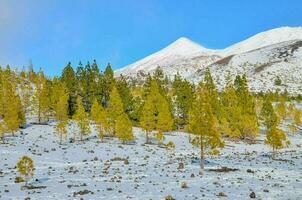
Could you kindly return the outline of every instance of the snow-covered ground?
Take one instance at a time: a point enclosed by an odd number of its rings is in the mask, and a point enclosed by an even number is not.
[[[139,128],[134,128],[136,139],[136,144],[128,145],[123,145],[116,139],[106,139],[101,143],[95,136],[95,131],[90,135],[88,140],[84,142],[69,143],[68,139],[63,145],[58,145],[58,139],[54,132],[54,122],[49,125],[30,125],[15,137],[6,136],[6,144],[0,144],[0,199],[24,199],[28,196],[32,199],[152,199],[164,199],[165,196],[170,195],[178,200],[203,199],[249,199],[250,192],[255,192],[257,199],[302,199],[302,134],[290,135],[291,145],[278,154],[279,161],[270,159],[270,148],[261,142],[249,145],[241,142],[237,143],[227,141],[226,146],[219,157],[208,157],[204,176],[199,175],[199,164],[194,162],[194,158],[199,156],[199,150],[188,142],[188,135],[180,132],[174,132],[165,136],[165,143],[172,140],[176,146],[176,150],[168,150],[155,145],[144,145],[144,134]],[[25,183],[13,183],[18,173],[15,167],[16,163],[24,154],[33,158],[36,167],[35,174],[31,182],[34,186],[46,186],[46,189],[22,190],[21,186]],[[224,166],[239,169],[239,171],[231,172],[212,172],[207,170],[219,168]],[[73,137],[74,127],[69,128],[69,138]],[[188,188],[181,188],[181,182],[187,182]],[[75,193],[86,190],[87,194],[80,195]],[[226,197],[216,196],[223,191]],[[177,169],[181,164],[185,165],[183,169]],[[125,158],[129,163],[125,162]]]

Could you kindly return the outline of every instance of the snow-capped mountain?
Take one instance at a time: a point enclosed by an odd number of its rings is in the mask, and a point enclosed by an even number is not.
[[[242,53],[260,48],[274,44],[275,44],[286,41],[295,40],[302,40],[302,27],[283,27],[274,29],[259,33],[247,39],[233,45],[227,48],[220,51],[220,55],[224,55],[225,56],[237,54]]]
[[[220,87],[223,87],[227,73],[235,76],[237,74],[246,74],[252,90],[256,91],[277,90],[275,89],[283,90],[286,88],[289,92],[294,93],[302,92],[302,27],[282,27],[257,34],[254,36],[243,41],[221,50],[217,50],[207,49],[196,43],[186,38],[181,38],[165,48],[149,56],[130,65],[120,69],[115,72],[116,77],[122,74],[127,77],[141,79],[145,77],[148,73],[152,74],[159,65],[168,77],[173,78],[176,73],[191,81],[196,82],[201,80],[206,67],[209,67],[215,79]],[[282,84],[277,86],[273,83],[277,76],[281,78]]]
[[[115,75],[118,76],[122,74],[129,77],[138,76],[144,76],[148,74],[148,73],[152,74],[159,65],[168,76],[174,76],[178,72],[183,75],[190,74],[198,70],[202,66],[206,66],[221,58],[215,54],[216,50],[207,49],[196,43],[186,38],[182,37],[177,40],[165,48],[149,56],[130,65],[115,71]]]

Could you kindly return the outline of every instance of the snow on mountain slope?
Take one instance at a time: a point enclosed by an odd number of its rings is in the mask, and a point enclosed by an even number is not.
[[[251,89],[255,91],[270,90],[283,90],[286,88],[289,92],[294,93],[302,92],[302,81],[300,77],[302,77],[302,51],[300,47],[302,46],[302,27],[282,27],[260,33],[243,41],[221,50],[215,50],[207,49],[186,38],[181,38],[176,41],[167,47],[149,56],[130,65],[120,69],[115,72],[115,76],[122,74],[127,77],[140,79],[144,79],[148,73],[152,74],[159,65],[166,75],[171,79],[177,73],[188,80],[196,82],[201,80],[206,67],[210,67],[212,73],[219,84],[223,86],[225,77],[228,70],[232,75],[241,74],[247,74]],[[277,76],[281,78],[282,82],[282,86],[277,86],[273,83]]]
[[[302,40],[293,40],[291,41],[283,42],[233,56],[229,56],[209,65],[210,70],[218,85],[221,89],[225,84],[225,79],[228,73],[234,78],[237,74],[246,74],[248,79],[251,90],[255,91],[282,90],[286,89],[291,93],[297,93],[302,92]],[[204,69],[200,69],[187,79],[197,82],[201,80],[204,73]],[[278,76],[282,81],[282,85],[275,85],[274,81]]]
[[[130,65],[115,71],[115,75],[118,76],[122,74],[126,76],[135,76],[139,75],[143,76],[149,73],[154,72],[159,65],[168,76],[172,77],[178,72],[183,75],[194,72],[203,65],[205,66],[221,58],[214,53],[217,51],[213,50],[207,49],[192,41],[186,38],[182,37],[177,40],[165,48],[149,56]]]
[[[242,53],[253,50],[263,47],[282,42],[286,41],[295,40],[302,40],[302,27],[282,27],[280,28],[273,29],[263,32],[259,33],[245,40],[231,46],[225,49],[220,51],[220,55],[226,56],[236,54]]]

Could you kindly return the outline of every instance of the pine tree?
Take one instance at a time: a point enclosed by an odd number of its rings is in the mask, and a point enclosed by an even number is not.
[[[106,114],[106,110],[100,105],[96,99],[95,99],[92,105],[91,110],[91,119],[94,120],[98,129],[98,137],[101,139],[103,139],[104,136],[107,131],[108,131],[109,127],[107,118]]]
[[[150,87],[150,91],[147,96],[142,109],[141,122],[141,126],[146,132],[146,143],[149,143],[149,133],[153,131],[159,132],[162,131],[166,131],[171,130],[173,123],[172,115],[169,108],[168,103],[164,97],[160,94],[159,87],[156,80],[152,79],[151,82]]]
[[[68,90],[64,83],[62,83],[59,79],[55,78],[53,82],[52,93],[52,101],[53,107],[55,114],[55,119],[57,120],[56,131],[58,134],[60,138],[60,144],[62,144],[62,139],[67,137],[67,133],[66,126],[68,123],[68,98],[69,100]]]
[[[272,147],[273,151],[272,158],[275,159],[276,154],[277,150],[283,148],[288,145],[289,145],[290,142],[287,140],[286,135],[283,131],[275,126],[273,127],[267,131],[266,136],[266,138],[265,143],[270,145]]]
[[[241,137],[245,139],[248,138],[255,138],[259,133],[258,121],[255,104],[255,99],[251,93],[249,92],[247,80],[245,75],[241,76],[243,77],[237,76],[234,83],[236,90],[237,95],[242,117],[241,118],[239,130],[241,134]]]
[[[111,91],[115,84],[114,74],[110,64],[109,62],[108,65],[107,65],[103,75],[103,82],[102,86],[103,86],[102,90],[103,98],[102,102],[104,107],[107,107],[107,105],[109,101]]]
[[[157,120],[157,125],[156,127],[157,131],[161,132],[165,131],[169,131],[172,129],[173,125],[173,119],[170,111],[169,108],[168,102],[162,97],[160,96],[161,97],[160,102],[161,102],[157,107],[158,111]]]
[[[131,115],[132,110],[133,112],[133,98],[130,87],[129,86],[126,80],[123,76],[120,76],[118,80],[116,82],[116,87],[118,91],[120,96],[123,103],[124,113],[125,111],[129,118]]]
[[[263,123],[267,130],[269,130],[273,128],[273,127],[277,127],[280,121],[278,117],[275,112],[271,102],[269,98],[265,98],[261,111],[261,118],[263,119]]]
[[[145,102],[144,103],[141,114],[142,114],[140,118],[140,124],[142,128],[146,131],[146,143],[149,143],[149,135],[152,131],[156,129],[157,116],[157,112],[156,108],[154,104],[156,103],[154,97],[152,97],[152,94],[149,94]]]
[[[52,92],[51,99],[53,107],[55,113],[55,117],[57,121],[66,121],[68,118],[68,101],[69,97],[68,90],[64,83],[59,80],[60,79],[55,78],[53,81]]]
[[[20,89],[19,93],[20,97],[22,100],[21,104],[23,108],[24,112],[29,111],[31,106],[31,97],[33,89],[32,88],[30,83],[27,78],[28,77],[24,71],[24,75],[20,74],[21,78],[20,85]],[[22,77],[23,76],[25,77]]]
[[[6,130],[10,132],[11,132],[13,136],[16,130],[17,131],[22,122],[24,122],[25,119],[21,104],[21,101],[19,97],[16,93],[16,86],[12,80],[11,82],[10,75],[4,75],[2,78],[2,94],[3,116],[4,114],[3,120],[5,124]]]
[[[174,80],[172,86],[173,90],[173,94],[175,97],[175,107],[174,111],[176,118],[176,123],[178,127],[178,129],[185,126],[187,124],[188,120],[188,113],[193,101],[194,92],[193,91],[193,87],[187,80],[183,80],[179,74],[175,75]]]
[[[59,121],[56,126],[56,131],[58,134],[60,138],[60,144],[62,144],[63,137],[64,138],[66,139],[67,137],[67,133],[68,133],[66,128],[67,122],[67,120],[63,121]]]
[[[91,95],[90,99],[91,101],[95,99],[96,99],[100,102],[101,102],[103,94],[102,93],[102,83],[103,85],[102,75],[99,70],[98,64],[97,64],[96,60],[93,60],[93,62],[91,66],[91,70],[89,76],[90,83],[89,84],[90,95]],[[93,103],[92,101],[91,103]]]
[[[222,111],[223,111],[221,120],[220,129],[222,133],[232,138],[240,138],[241,134],[240,130],[241,118],[241,110],[235,88],[229,75],[227,78],[227,81],[226,86],[222,94],[221,100],[223,107]],[[223,125],[227,127],[227,129],[223,129]]]
[[[209,69],[208,67],[205,72],[204,83],[205,81],[205,86],[207,89],[209,93],[211,100],[211,105],[214,112],[215,117],[220,121],[221,117],[221,107],[220,105],[218,92],[215,85],[213,78]]]
[[[78,97],[77,100],[77,108],[74,116],[73,117],[73,118],[76,122],[80,130],[80,140],[83,141],[83,135],[88,135],[90,133],[90,129],[88,115],[85,111],[82,101],[80,97]]]
[[[266,98],[264,103],[263,106],[261,113],[266,129],[266,137],[265,144],[267,144],[271,146],[273,150],[272,158],[274,159],[276,154],[276,150],[283,148],[287,145],[289,144],[289,142],[286,137],[286,134],[280,129],[278,127],[280,120],[278,116],[275,112],[271,102],[270,99]]]
[[[193,140],[193,144],[198,145],[200,149],[200,160],[201,158],[200,167],[203,172],[204,166],[205,152],[208,148],[213,151],[224,146],[224,142],[222,141],[221,136],[218,130],[218,123],[215,117],[213,109],[211,105],[210,93],[206,87],[204,83],[200,83],[196,93],[196,96],[189,114],[189,118],[188,131],[197,136]]]
[[[281,99],[279,103],[277,103],[276,107],[276,111],[279,117],[283,120],[285,119],[287,114],[286,107],[286,103],[285,98],[281,97]]]
[[[110,132],[114,137],[115,133],[116,121],[118,117],[124,113],[122,100],[121,99],[116,87],[114,85],[110,94],[110,99],[108,103],[107,111],[107,115],[110,129],[112,130]]]
[[[23,176],[25,180],[25,186],[27,186],[29,179],[33,176],[35,168],[34,169],[34,164],[33,160],[29,157],[28,156],[23,156],[18,162],[17,164],[17,168],[21,176]]]
[[[66,86],[67,87],[69,96],[68,101],[68,115],[71,116],[74,114],[76,107],[76,102],[78,86],[77,81],[76,75],[72,67],[70,61],[67,66],[64,68],[61,76],[61,80]]]
[[[132,130],[132,124],[128,117],[125,113],[124,113],[119,116],[118,117],[115,125],[116,135],[123,143],[133,140],[134,138]]]
[[[40,70],[35,81],[35,92],[33,98],[33,105],[34,113],[37,115],[39,124],[48,119],[48,115],[50,110],[50,106],[49,91],[47,87],[47,81],[42,71]]]

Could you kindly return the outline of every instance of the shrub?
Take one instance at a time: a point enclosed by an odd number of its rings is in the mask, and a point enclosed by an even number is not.
[[[17,168],[22,178],[24,178],[25,181],[25,185],[27,185],[29,179],[33,176],[35,168],[34,169],[34,164],[32,159],[31,158],[27,156],[23,156],[18,162],[17,164]]]
[[[174,149],[175,148],[175,144],[171,141],[170,141],[166,144],[166,148],[170,149]]]
[[[282,85],[282,81],[278,75],[274,81],[274,84],[277,86],[281,86]]]

